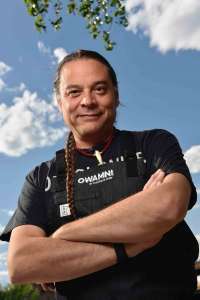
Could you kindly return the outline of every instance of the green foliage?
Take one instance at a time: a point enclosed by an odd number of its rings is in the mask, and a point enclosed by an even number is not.
[[[111,51],[116,43],[111,40],[110,33],[113,24],[115,23],[119,25],[124,27],[128,26],[128,21],[126,15],[125,7],[123,3],[124,0],[78,0],[68,0],[64,7],[62,0],[24,0],[28,12],[35,20],[35,26],[38,31],[43,31],[47,29],[46,21],[46,17],[49,16],[49,20],[51,24],[55,30],[59,30],[61,28],[63,17],[63,11],[66,11],[67,14],[71,14],[80,16],[84,18],[86,22],[86,27],[89,31],[92,37],[95,39],[98,37],[102,38],[106,49]]]
[[[39,292],[31,285],[8,285],[7,287],[3,288],[0,289],[0,300],[38,300],[39,298]]]

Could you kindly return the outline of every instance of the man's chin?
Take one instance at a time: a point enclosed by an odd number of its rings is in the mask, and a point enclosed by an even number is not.
[[[96,126],[93,124],[86,124],[89,126],[85,126],[81,128],[78,130],[79,134],[82,138],[94,138],[95,141],[97,138],[102,136],[103,134],[104,136],[104,132],[107,131],[102,124],[97,126],[96,124]]]
[[[100,132],[101,134],[101,128],[94,128],[94,126],[90,128],[82,128],[79,132],[82,137],[88,137],[98,135]]]

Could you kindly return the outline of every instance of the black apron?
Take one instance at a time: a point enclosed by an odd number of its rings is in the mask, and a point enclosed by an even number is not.
[[[170,230],[157,245],[128,260],[128,261],[82,277],[64,282],[55,283],[58,294],[65,296],[67,300],[140,300],[151,299],[155,300],[176,299],[184,299],[187,292],[191,295],[191,291],[195,290],[196,286],[196,275],[194,271],[194,257],[198,256],[198,249],[196,240],[186,223],[183,221]],[[125,153],[125,160],[112,163],[106,163],[76,174],[74,178],[74,202],[77,218],[81,218],[89,215],[142,190],[144,185],[149,177],[146,173],[146,161],[141,152],[136,152],[132,147],[132,151]],[[56,155],[56,175],[53,179],[54,202],[54,209],[49,210],[49,225],[57,222],[57,227],[74,220],[72,216],[68,214],[68,208],[66,190],[66,168],[65,163],[64,150],[59,150]],[[182,294],[183,286],[183,282],[185,284],[186,292]]]

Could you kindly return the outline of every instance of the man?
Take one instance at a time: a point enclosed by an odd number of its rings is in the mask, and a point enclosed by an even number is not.
[[[17,210],[0,238],[10,241],[8,257],[8,265],[10,278],[13,283],[32,282],[43,283],[56,282],[57,295],[62,295],[64,299],[97,300],[127,300],[131,299],[138,300],[153,299],[166,300],[191,299],[196,287],[196,278],[194,268],[194,262],[198,255],[197,242],[184,220],[187,210],[193,206],[196,200],[196,192],[176,138],[165,130],[153,130],[140,132],[119,131],[113,127],[119,102],[117,79],[114,71],[110,65],[101,55],[92,51],[80,50],[65,57],[58,68],[55,83],[55,90],[59,109],[66,124],[71,130],[64,150],[58,151],[55,158],[36,167],[27,177],[21,193]]]

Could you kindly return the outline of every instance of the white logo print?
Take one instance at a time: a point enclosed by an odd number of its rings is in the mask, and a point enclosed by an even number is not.
[[[113,179],[114,175],[114,170],[112,169],[108,169],[110,170],[100,172],[89,176],[81,177],[77,180],[78,184],[81,184],[86,183],[90,185],[96,184],[109,180]],[[124,156],[122,154],[121,156],[113,158],[110,158],[107,163],[112,167],[112,164],[115,162],[124,162],[125,160]],[[51,186],[52,186],[50,177],[48,176],[46,177],[45,188],[45,192],[47,192],[51,190]],[[83,169],[80,168],[75,170],[75,174],[81,173],[85,171],[91,170],[91,166],[87,166]],[[143,160],[144,163],[146,163],[146,159],[143,158],[143,153],[141,152],[137,152],[135,153],[137,160]],[[102,163],[105,164],[105,162]],[[57,177],[55,176],[54,176],[52,177]]]
[[[46,178],[45,188],[45,192],[49,191],[51,187],[51,181],[48,175]]]
[[[110,180],[114,177],[114,173],[113,169],[109,169],[111,170],[104,171],[100,173],[95,174],[90,176],[84,177],[79,178],[78,181],[79,184],[88,183],[90,185],[100,183],[105,181]]]

